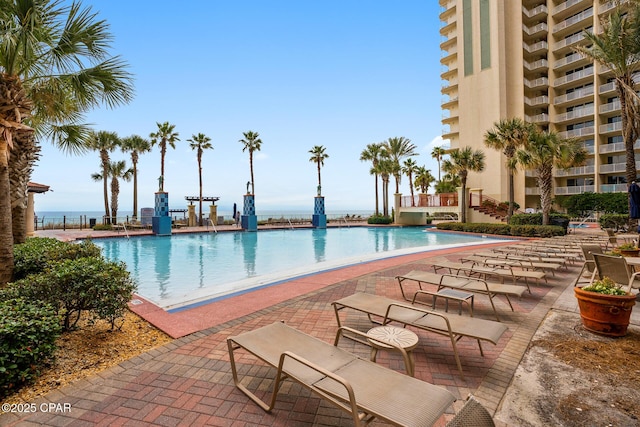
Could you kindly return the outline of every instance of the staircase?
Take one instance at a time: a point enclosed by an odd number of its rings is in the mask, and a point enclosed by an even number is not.
[[[470,207],[474,210],[482,213],[501,222],[506,223],[507,219],[508,208],[508,204],[503,203],[496,200],[492,198],[486,196],[482,196],[482,200],[477,203],[473,203],[474,201],[472,197],[472,204]],[[514,214],[520,214],[525,213],[518,210],[514,210]]]

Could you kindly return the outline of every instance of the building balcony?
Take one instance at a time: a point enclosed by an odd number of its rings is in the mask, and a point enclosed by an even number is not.
[[[591,0],[567,0],[553,8],[553,15],[556,16],[569,15],[580,9],[581,4],[585,4],[587,5],[591,4]]]
[[[621,105],[619,100],[617,100],[606,104],[600,105],[598,110],[600,114],[616,113],[620,113]]]
[[[573,53],[569,55],[562,58],[554,63],[553,70],[560,70],[565,67],[571,66],[576,67],[581,60],[588,64],[588,60],[580,54],[576,53]]]
[[[548,124],[549,122],[549,115],[546,113],[542,113],[534,116],[531,116],[525,115],[525,121],[530,122],[528,123],[543,124]]]
[[[443,71],[440,76],[442,80],[448,80],[457,76],[458,69],[455,67],[450,68],[445,66]]]
[[[532,54],[540,52],[544,52],[548,50],[548,43],[545,41],[541,41],[534,43],[530,44],[525,42],[523,42],[523,49],[527,51],[528,53]]]
[[[458,139],[459,135],[459,131],[457,127],[454,129],[443,129],[442,134],[442,138],[445,140],[449,139],[450,140],[454,140]]]
[[[442,1],[440,3],[442,10],[439,16],[440,20],[442,21],[446,19],[452,14],[456,15],[455,14],[456,8],[456,4],[455,0],[444,1],[444,5]]]
[[[594,126],[585,127],[566,131],[558,132],[558,136],[564,139],[573,138],[577,138],[589,136],[593,136],[595,131]]]
[[[566,122],[567,121],[586,117],[594,115],[594,109],[592,105],[587,107],[581,108],[561,114],[557,115],[555,121],[558,123]]]
[[[560,22],[553,27],[553,34],[557,34],[564,30],[571,31],[578,28],[580,24],[584,21],[593,17],[593,6],[565,20]]]
[[[554,51],[561,51],[564,49],[569,48],[574,45],[583,40],[584,40],[584,35],[581,33],[579,33],[566,38],[558,42],[554,45]]]
[[[541,59],[534,62],[529,62],[525,60],[523,63],[525,68],[529,71],[537,71],[545,69],[549,68],[548,67],[548,61],[545,59]]]
[[[579,186],[557,187],[555,189],[555,195],[565,195],[580,194],[586,192],[595,192],[595,185],[587,185],[585,186]]]
[[[442,36],[442,40],[440,44],[440,49],[445,51],[449,51],[453,48],[456,48],[457,36],[454,31],[453,32],[446,35]]]
[[[615,82],[612,82],[614,81],[604,84],[599,87],[599,94],[604,95],[602,94],[607,94],[613,92],[617,91],[616,90]]]
[[[627,184],[623,183],[624,184],[605,184],[600,186],[600,192],[603,193],[628,192]]]
[[[539,5],[532,9],[528,9],[524,7],[522,8],[523,14],[527,19],[541,18],[547,15],[548,11],[548,9],[546,5]]]
[[[576,83],[582,80],[592,77],[594,73],[593,67],[589,67],[589,68],[568,74],[555,80],[554,83],[554,87],[560,87],[572,83]]]
[[[524,85],[530,89],[535,89],[539,88],[548,87],[548,78],[546,77],[542,77],[534,80],[531,80],[524,78]]]
[[[445,35],[455,30],[457,25],[457,22],[454,15],[453,19],[451,19],[447,22],[443,23],[440,29],[440,33],[441,35]]]
[[[607,134],[617,132],[621,132],[622,130],[622,122],[618,121],[620,122],[608,123],[599,126],[599,133],[602,134]]]
[[[540,195],[540,188],[538,187],[525,187],[525,195]]]
[[[527,106],[534,107],[538,107],[547,106],[549,103],[549,97],[545,95],[544,95],[533,98],[525,97],[524,98],[524,102]]]
[[[554,176],[559,177],[571,176],[588,175],[593,175],[595,172],[595,165],[589,165],[587,166],[575,167],[564,170],[562,169],[556,169],[554,175]]]
[[[612,164],[605,164],[600,166],[599,169],[599,173],[603,174],[612,173],[618,173],[625,172],[626,170],[626,163],[614,163]],[[640,167],[640,161],[635,161],[637,171]]]
[[[562,105],[562,104],[588,97],[592,97],[594,92],[593,86],[588,86],[560,96],[555,97],[553,104],[556,106]]]
[[[523,24],[523,32],[529,36],[532,37],[545,33],[548,31],[548,27],[546,23],[547,22],[542,22],[532,26],[527,26]]]
[[[623,152],[626,150],[626,146],[624,142],[620,142],[618,143],[612,143],[600,145],[598,150],[599,154],[603,154],[619,152]],[[640,149],[640,139],[634,145],[634,149]]]
[[[440,64],[448,66],[451,68],[449,64],[450,64],[457,61],[457,51],[455,48],[453,52],[449,51],[449,52],[442,51],[443,55],[440,60]]]
[[[456,95],[455,97],[451,97],[447,99],[443,99],[441,104],[441,108],[450,110],[457,107],[458,105],[458,98]]]
[[[601,5],[599,9],[599,14],[603,14],[608,12],[614,9],[617,5],[616,3],[625,3],[629,0],[613,0],[608,2]]]

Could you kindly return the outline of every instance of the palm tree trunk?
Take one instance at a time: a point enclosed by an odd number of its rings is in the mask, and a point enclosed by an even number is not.
[[[514,177],[513,170],[509,169],[508,183],[509,189],[508,187],[509,197],[509,204],[507,216],[507,223],[509,223],[510,219],[513,214],[513,207],[514,207],[513,203],[515,198],[514,187]]]
[[[166,141],[163,140],[161,144],[161,177],[159,189],[162,193],[164,190],[164,177],[165,179],[164,172],[164,167],[166,151]]]
[[[137,192],[137,156],[134,156],[135,151],[133,154],[132,152],[133,175],[133,209],[132,220],[135,221],[137,220],[137,214],[138,210],[137,199],[138,199]]]
[[[250,175],[252,192],[250,193],[255,196],[254,181],[253,160],[253,151],[250,150],[249,154],[250,158]]]
[[[111,198],[112,196],[111,205],[111,209],[112,223],[115,224],[117,223],[118,200],[119,190],[119,183],[117,178],[113,176],[111,184]]]
[[[107,220],[107,223],[110,223],[110,212],[109,208],[108,187],[108,172],[109,158],[108,154],[105,150],[101,150],[100,154],[101,158],[102,165],[103,187],[103,196],[104,200],[105,216]]]
[[[411,200],[411,206],[414,207],[415,205],[414,196],[414,192],[412,175],[411,172],[408,177],[409,177],[409,181]]]
[[[6,140],[0,137],[0,218],[3,218],[0,222],[0,286],[1,286],[12,280],[13,270],[13,244],[12,219],[10,201],[10,188],[8,158],[8,144]]]
[[[11,194],[12,218],[12,227],[14,244],[25,243],[27,234],[26,231],[26,218],[28,199],[28,184],[35,162],[40,158],[40,146],[36,143],[33,131],[26,132],[17,132],[14,135],[14,144],[9,161],[9,167]]]
[[[378,216],[379,214],[379,200],[378,181],[378,175],[376,172],[375,177],[375,215]]]
[[[549,225],[550,214],[552,203],[552,184],[553,180],[552,175],[552,169],[551,165],[545,165],[541,168],[538,168],[538,184],[540,188],[540,196],[542,212],[542,225]]]
[[[201,153],[198,153],[198,157],[199,179],[199,220],[198,222],[200,226],[203,226],[203,219],[202,206],[203,198],[202,194],[203,190],[202,176],[201,157]]]
[[[318,195],[320,195],[321,187],[321,171],[320,162],[317,162],[318,181],[318,186],[319,190],[320,190]]]

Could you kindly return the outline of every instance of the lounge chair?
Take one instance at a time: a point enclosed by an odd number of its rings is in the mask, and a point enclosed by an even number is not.
[[[372,323],[387,324],[391,322],[395,322],[449,337],[452,344],[455,359],[460,373],[464,376],[456,345],[457,341],[464,337],[468,337],[477,340],[481,355],[484,355],[482,348],[481,341],[489,341],[495,345],[508,328],[501,323],[488,320],[456,315],[452,316],[413,306],[381,296],[364,293],[357,293],[341,299],[332,303],[334,308],[338,326],[343,327],[339,314],[342,309],[349,308],[366,314]],[[350,337],[357,341],[361,341],[358,337]]]
[[[601,279],[608,277],[618,284],[627,287],[627,292],[631,292],[632,288],[640,288],[640,278],[640,272],[632,272],[624,257],[613,256],[594,253],[592,254],[596,268],[595,274],[591,277],[595,278],[597,276]]]
[[[465,261],[472,262],[479,265],[485,265],[490,267],[506,265],[510,266],[519,267],[526,270],[532,270],[549,271],[555,276],[555,270],[557,270],[561,267],[561,263],[555,263],[533,260],[518,256],[506,258],[500,258],[495,255],[488,255],[476,254],[464,256],[459,260],[464,263]]]
[[[472,395],[469,395],[463,407],[456,415],[453,419],[446,424],[446,427],[495,427],[495,424],[489,412]]]
[[[458,274],[462,272],[470,276],[477,276],[484,278],[491,276],[498,277],[502,281],[506,278],[510,278],[515,286],[517,280],[524,279],[527,288],[530,294],[531,292],[528,281],[530,278],[535,279],[537,284],[539,279],[543,279],[547,281],[545,272],[539,271],[534,271],[517,269],[512,266],[506,265],[495,267],[490,267],[474,263],[471,265],[458,262],[445,261],[433,262],[432,264],[435,273],[442,269],[448,270],[449,274]]]
[[[284,379],[290,378],[332,404],[351,414],[356,427],[366,424],[376,418],[397,426],[429,426],[434,424],[456,399],[448,390],[394,371],[358,357],[344,350],[288,326],[281,322],[277,322],[227,339],[230,360],[234,382],[240,390],[265,411],[270,412],[275,406],[278,392]],[[235,352],[242,348],[276,370],[270,403],[265,402],[246,387],[239,378]],[[342,331],[338,330],[336,341]]]
[[[594,259],[593,254],[602,254],[602,249],[600,245],[592,244],[582,244],[581,247],[583,254],[585,260],[582,268],[579,274],[576,279],[575,286],[579,283],[590,282],[593,280],[593,276],[595,272],[596,267]],[[585,280],[583,277],[586,271],[589,273],[589,277]]]
[[[499,295],[503,295],[506,299],[512,311],[515,311],[508,296],[514,296],[521,297],[525,290],[522,286],[490,282],[481,279],[466,276],[448,275],[444,275],[421,271],[412,271],[402,275],[396,276],[404,299],[415,304],[417,296],[424,292],[422,285],[424,283],[430,283],[438,286],[438,291],[444,288],[448,288],[486,295],[488,296],[497,321],[500,321],[496,308],[493,301],[493,297]],[[418,283],[418,289],[410,299],[402,284],[406,281],[413,281]]]

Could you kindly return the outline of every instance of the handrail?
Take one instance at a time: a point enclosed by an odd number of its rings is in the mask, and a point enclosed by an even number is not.
[[[128,231],[126,227],[126,223],[121,223],[121,224],[123,227],[123,229],[128,240],[130,237],[128,233]]]
[[[287,219],[288,222],[290,227],[292,230],[294,229],[293,224],[292,224],[290,219]]]
[[[209,217],[209,222],[211,225],[215,233],[217,233],[218,232],[216,227],[212,219],[210,218]]]

